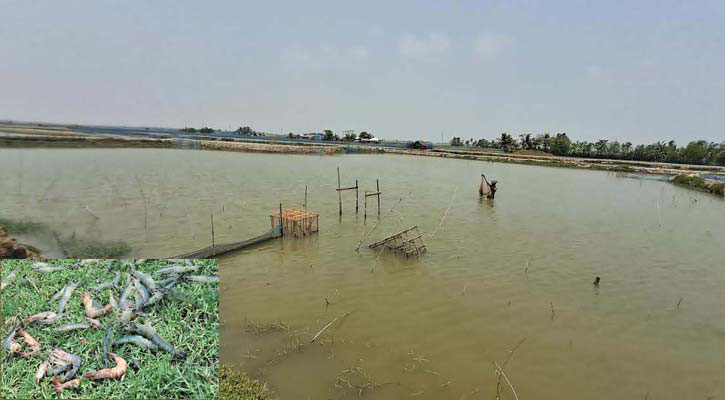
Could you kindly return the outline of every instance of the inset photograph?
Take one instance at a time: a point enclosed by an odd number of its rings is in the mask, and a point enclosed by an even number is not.
[[[0,397],[5,399],[56,398],[108,399],[115,398],[169,399],[174,398],[218,398],[219,375],[219,309],[217,260],[83,260],[73,259],[42,261],[18,260],[1,260],[2,352]]]

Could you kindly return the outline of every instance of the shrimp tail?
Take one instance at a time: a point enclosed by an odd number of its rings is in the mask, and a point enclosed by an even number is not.
[[[80,387],[81,383],[81,379],[74,379],[61,384],[58,378],[54,378],[53,383],[55,392],[59,392],[63,390],[65,388],[76,388]]]

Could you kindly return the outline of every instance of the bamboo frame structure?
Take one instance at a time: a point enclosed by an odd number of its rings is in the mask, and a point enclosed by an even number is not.
[[[375,192],[371,192],[365,191],[364,198],[364,217],[366,220],[367,214],[367,198],[371,196],[377,196],[377,197],[378,216],[380,216],[380,196],[382,193],[380,190],[379,179],[376,179],[376,190]]]
[[[389,249],[405,253],[406,257],[423,255],[427,251],[426,247],[422,239],[422,235],[417,226],[414,226],[389,236],[375,243],[369,245],[369,248],[376,248],[381,246],[385,246]]]
[[[359,187],[357,178],[355,181],[355,186],[343,188],[341,186],[340,170],[337,166],[338,184],[338,188],[335,190],[338,192],[339,202],[339,215],[342,216],[342,191],[351,190],[355,190],[356,199],[356,203],[355,212],[358,213],[359,207]]]
[[[281,232],[282,236],[290,236],[299,237],[318,232],[319,227],[318,220],[319,214],[297,209],[280,210],[280,212],[272,214],[270,216],[271,225],[273,230],[276,226],[281,226]]]

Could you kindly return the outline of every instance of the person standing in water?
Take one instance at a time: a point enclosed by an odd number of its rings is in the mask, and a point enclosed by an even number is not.
[[[482,178],[481,185],[480,183],[479,193],[481,197],[485,196],[488,199],[494,199],[497,189],[496,184],[497,186],[497,181],[493,179],[490,183],[487,179],[484,174],[481,174]]]

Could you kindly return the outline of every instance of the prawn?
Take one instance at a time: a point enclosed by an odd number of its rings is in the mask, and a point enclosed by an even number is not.
[[[48,319],[52,318],[56,316],[56,313],[50,311],[46,311],[34,315],[32,316],[27,317],[23,320],[25,324],[29,324],[40,320]]]
[[[85,378],[93,380],[96,379],[113,379],[122,377],[125,375],[127,367],[127,362],[122,358],[114,353],[108,352],[108,355],[112,356],[116,362],[116,366],[111,368],[107,368],[97,371],[85,373]]]
[[[84,292],[82,296],[82,301],[85,307],[85,312],[87,317],[94,318],[100,317],[104,314],[109,310],[111,306],[109,304],[102,308],[98,308],[94,303],[90,296],[87,292]]]
[[[43,361],[39,366],[35,376],[35,386],[36,384],[36,387],[46,374],[47,369],[49,364],[48,361]]]
[[[34,356],[39,350],[40,352],[41,347],[40,343],[35,339],[26,331],[21,327],[19,327],[17,333],[22,334],[24,342],[29,345]]]
[[[76,388],[80,387],[81,383],[81,379],[76,378],[76,379],[71,380],[61,384],[58,378],[54,378],[53,382],[55,392],[59,392],[63,390],[63,389],[72,388]]]

